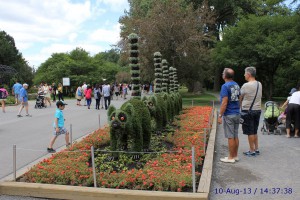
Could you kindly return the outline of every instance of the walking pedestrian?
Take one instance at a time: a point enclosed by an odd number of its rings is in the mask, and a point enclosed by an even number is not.
[[[0,101],[2,105],[2,112],[5,113],[5,103],[8,96],[9,95],[7,91],[2,84],[1,86],[0,84]]]
[[[19,99],[21,103],[21,105],[19,109],[17,117],[22,117],[21,113],[24,107],[25,107],[26,115],[27,117],[31,117],[32,115],[29,114],[28,109],[28,92],[27,94],[28,84],[26,83],[24,83],[23,86],[20,91],[20,97]]]
[[[238,84],[233,80],[234,76],[234,71],[230,68],[225,68],[222,74],[222,77],[225,82],[221,87],[220,98],[221,103],[220,112],[218,118],[218,123],[222,125],[222,117],[223,119],[223,125],[225,136],[228,140],[228,148],[229,152],[228,157],[222,158],[219,160],[226,163],[233,163],[238,160],[238,151],[239,143],[238,132],[240,120],[240,109],[239,102],[240,88]]]
[[[116,96],[116,100],[118,100],[118,96],[120,95],[119,85],[117,82],[114,87],[114,91]]]
[[[85,96],[87,103],[88,109],[90,109],[90,107],[92,99],[92,89],[90,85],[87,85],[87,87],[86,91]]]
[[[85,94],[86,96],[87,85],[85,81],[82,86],[82,88],[84,96],[83,95],[84,101],[84,106],[88,105],[87,104],[86,98]]]
[[[104,98],[105,110],[107,110],[110,104],[110,85],[106,83],[105,83],[103,87],[103,94]]]
[[[99,111],[100,107],[99,109],[100,105],[101,91],[99,85],[100,84],[96,84],[94,90],[94,96],[96,103],[95,109],[98,109]]]
[[[261,112],[262,85],[259,81],[256,81],[256,67],[246,67],[244,76],[247,82],[241,88],[240,103],[242,112],[249,113],[242,124],[243,134],[248,135],[249,151],[243,152],[245,156],[255,156],[260,154],[258,147],[258,138],[257,133]]]
[[[83,97],[83,90],[81,86],[78,86],[78,89],[77,87],[75,97],[77,100],[77,104],[75,105],[81,106],[81,100]]]
[[[47,149],[48,152],[50,153],[54,153],[56,152],[53,148],[55,141],[59,135],[64,134],[65,134],[65,140],[67,148],[70,145],[69,140],[69,134],[68,130],[64,127],[64,122],[65,122],[63,110],[67,104],[62,101],[59,101],[56,103],[57,107],[55,114],[55,119],[53,124],[54,130],[53,135],[54,135],[50,141],[50,143]]]
[[[57,87],[55,83],[52,83],[52,90],[53,102],[56,102],[56,97],[58,90],[57,92]]]
[[[15,96],[15,104],[19,104],[19,96],[21,88],[23,87],[22,84],[20,84],[17,80],[13,86],[12,90],[12,94]]]
[[[46,107],[47,102],[48,100],[48,102],[51,107],[51,97],[50,92],[51,94],[50,89],[50,88],[47,84],[46,82],[43,87],[43,92],[45,96],[45,100],[44,101]]]
[[[58,97],[59,101],[64,101],[63,94],[63,87],[61,83],[59,83],[58,86],[57,91],[58,89]]]

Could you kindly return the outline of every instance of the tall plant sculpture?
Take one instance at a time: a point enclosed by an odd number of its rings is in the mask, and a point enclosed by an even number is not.
[[[169,70],[169,83],[170,81],[169,87],[170,85],[169,89],[169,93],[175,92],[174,91],[174,76],[173,67],[170,67]]]
[[[162,60],[161,58],[162,56],[160,52],[155,52],[154,55],[154,59],[155,75],[155,80],[154,93],[160,93],[162,90],[161,85],[162,87],[162,67],[161,69],[162,64]]]
[[[179,91],[178,78],[177,73],[177,69],[175,68],[173,68],[173,80],[174,88],[174,92],[178,92]]]
[[[169,76],[168,63],[166,59],[163,59],[162,62],[162,70],[163,74],[162,87],[162,92],[168,92]]]
[[[139,60],[138,55],[139,57],[138,42],[138,35],[134,33],[131,33],[128,37],[130,45],[130,56],[129,61],[130,59],[131,74],[132,88],[132,92],[131,96],[139,98],[141,98],[140,83],[140,71]]]

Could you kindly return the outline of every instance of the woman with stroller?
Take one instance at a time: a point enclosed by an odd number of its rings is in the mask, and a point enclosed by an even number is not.
[[[298,91],[294,92],[289,100],[287,109],[286,124],[286,129],[287,135],[285,136],[289,138],[291,137],[290,134],[292,126],[292,121],[294,121],[295,125],[295,133],[294,137],[297,138],[299,137],[300,119],[300,86],[299,84],[296,88],[297,90]]]
[[[51,87],[46,84],[48,83],[45,83],[43,87],[43,92],[45,96],[43,97],[45,97],[44,101],[45,107],[47,104],[47,100],[49,104],[50,107],[51,105],[51,97],[50,92],[51,94],[50,88]]]

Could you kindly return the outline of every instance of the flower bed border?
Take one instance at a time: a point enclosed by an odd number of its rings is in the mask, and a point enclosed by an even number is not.
[[[200,180],[197,193],[175,192],[148,191],[140,190],[109,189],[103,188],[97,188],[74,186],[58,185],[46,184],[30,183],[6,181],[0,183],[0,195],[10,195],[27,196],[43,198],[72,199],[77,200],[87,198],[92,200],[102,198],[116,200],[125,200],[129,199],[136,200],[149,200],[154,198],[157,200],[163,199],[166,200],[181,200],[196,199],[201,200],[208,199],[212,174],[213,160],[215,140],[217,124],[217,113],[214,109],[214,115],[212,127],[207,147],[206,155],[205,157],[202,174]],[[31,167],[27,166],[16,173],[20,177],[23,173],[25,168],[29,169]],[[38,162],[37,159],[34,163]],[[42,158],[38,160],[44,159]]]

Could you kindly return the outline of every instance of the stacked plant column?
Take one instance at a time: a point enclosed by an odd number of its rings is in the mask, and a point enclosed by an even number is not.
[[[160,52],[155,52],[154,55],[154,59],[155,75],[155,80],[154,93],[160,93],[162,90],[162,67],[161,69],[162,64],[162,60],[161,58],[162,56]]]
[[[166,59],[163,59],[162,62],[162,70],[163,74],[162,87],[162,92],[168,92],[169,76],[168,63]]]
[[[169,88],[169,93],[175,92],[174,91],[174,80],[173,71],[173,67],[170,67],[169,70],[169,83],[170,81]]]
[[[178,80],[177,73],[177,69],[175,68],[173,68],[173,80],[174,88],[174,92],[178,92],[179,90]]]
[[[140,84],[140,73],[139,60],[138,55],[139,57],[138,42],[138,35],[134,33],[131,33],[128,37],[130,45],[130,56],[129,61],[130,59],[131,74],[132,88],[132,92],[131,96],[136,97],[141,97]]]

